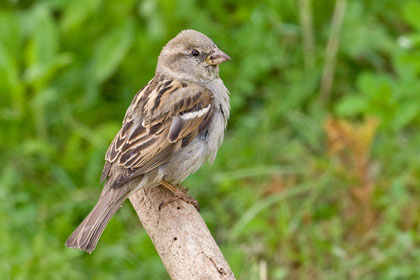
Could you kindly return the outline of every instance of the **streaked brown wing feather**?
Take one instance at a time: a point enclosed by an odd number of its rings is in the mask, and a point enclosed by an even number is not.
[[[175,80],[156,77],[136,95],[125,116],[122,127],[109,147],[105,157],[106,161],[101,179],[103,181],[107,179],[112,187],[118,187],[132,178],[146,173],[166,162],[172,155],[185,146],[201,132],[207,128],[214,109],[213,96],[209,90],[197,84],[188,84]]]

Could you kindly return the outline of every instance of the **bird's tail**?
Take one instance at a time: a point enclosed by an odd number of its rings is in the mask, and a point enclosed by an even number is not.
[[[69,237],[65,243],[66,247],[80,249],[90,253],[95,249],[96,245],[106,226],[112,217],[126,198],[128,196],[121,193],[122,189],[119,188],[115,189],[111,189],[103,194],[95,206],[83,221]]]

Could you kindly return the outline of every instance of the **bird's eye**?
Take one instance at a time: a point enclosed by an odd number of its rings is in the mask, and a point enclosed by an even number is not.
[[[200,52],[199,51],[194,49],[194,51],[193,49],[191,53],[193,57],[194,56],[196,56],[194,57],[199,56]]]

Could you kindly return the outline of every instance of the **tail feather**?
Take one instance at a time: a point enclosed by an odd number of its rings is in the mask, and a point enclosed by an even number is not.
[[[125,199],[125,197],[113,201],[111,193],[108,193],[102,196],[98,202],[88,215],[76,229],[69,237],[65,243],[66,247],[80,249],[90,253],[94,250],[96,246],[98,241],[102,234],[106,226],[112,217],[116,212]]]

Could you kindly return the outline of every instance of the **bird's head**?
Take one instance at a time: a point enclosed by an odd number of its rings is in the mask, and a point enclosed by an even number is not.
[[[213,41],[205,35],[197,31],[191,30],[184,30],[171,40],[167,44],[162,50],[159,56],[156,71],[157,74],[161,74],[183,80],[202,83],[209,82],[219,77],[219,69],[218,65],[226,61],[231,60],[229,56],[219,49]]]

